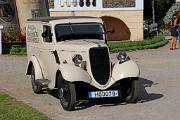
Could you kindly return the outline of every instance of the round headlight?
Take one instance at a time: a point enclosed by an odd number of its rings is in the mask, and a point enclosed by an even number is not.
[[[119,52],[119,55],[118,53],[117,58],[121,63],[126,61],[130,59],[129,58],[126,53],[127,52]]]
[[[76,64],[74,65],[78,65],[81,64],[83,59],[81,55],[79,54],[77,54],[73,56],[72,61]]]

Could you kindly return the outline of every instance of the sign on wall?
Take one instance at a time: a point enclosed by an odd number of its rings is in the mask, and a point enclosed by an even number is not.
[[[136,5],[136,0],[103,0],[103,8],[120,8],[131,7],[135,7]]]

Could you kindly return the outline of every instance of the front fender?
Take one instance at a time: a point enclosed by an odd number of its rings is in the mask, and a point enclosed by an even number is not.
[[[36,57],[34,56],[33,56],[29,59],[28,63],[26,75],[31,75],[31,69],[33,65],[34,67],[35,73],[35,77],[36,81],[38,79],[43,79],[43,76],[41,68],[39,63]]]
[[[59,69],[60,69],[62,76],[64,79],[70,82],[80,81],[88,83],[91,83],[91,78],[90,76],[86,71],[79,67],[69,64],[61,64]]]
[[[139,77],[140,73],[140,71],[137,64],[133,61],[132,60],[128,60],[130,61],[127,61],[123,63],[119,64],[119,62],[116,62],[113,68],[112,73],[112,78],[116,81],[126,78],[133,77]]]

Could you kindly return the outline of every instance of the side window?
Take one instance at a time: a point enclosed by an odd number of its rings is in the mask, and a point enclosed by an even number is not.
[[[52,42],[52,38],[51,27],[46,25],[43,26],[43,31],[42,35],[43,39],[44,42],[48,42],[51,43]]]

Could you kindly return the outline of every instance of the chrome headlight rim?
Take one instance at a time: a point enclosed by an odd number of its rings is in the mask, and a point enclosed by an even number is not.
[[[131,59],[130,58],[127,54],[126,52],[119,52],[116,57],[117,57],[117,58],[119,61],[119,63],[122,63],[127,61]]]
[[[80,54],[76,54],[72,57],[72,61],[73,61],[75,65],[80,65],[82,63],[83,59],[81,55]]]

